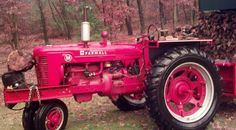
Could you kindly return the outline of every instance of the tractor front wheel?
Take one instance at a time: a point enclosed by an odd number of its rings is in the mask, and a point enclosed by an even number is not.
[[[42,105],[36,113],[34,121],[35,129],[38,130],[64,130],[66,126],[68,118],[68,110],[66,106],[62,101],[58,100],[52,100],[54,101],[49,101],[42,104]]]
[[[22,123],[24,130],[34,130],[34,123],[33,118],[34,120],[35,113],[38,109],[39,107],[39,103],[37,102],[32,102],[30,106],[24,109],[22,117]]]
[[[155,120],[158,125],[162,128],[166,130],[170,129],[193,130],[197,130],[204,129],[209,123],[213,118],[219,105],[219,98],[221,93],[220,88],[220,78],[216,68],[212,60],[206,56],[206,54],[196,49],[185,48],[184,47],[180,48],[176,48],[171,51],[167,53],[162,57],[155,61],[155,62],[148,78],[150,82],[147,88],[146,95],[147,93],[147,105],[149,109],[150,114]]]

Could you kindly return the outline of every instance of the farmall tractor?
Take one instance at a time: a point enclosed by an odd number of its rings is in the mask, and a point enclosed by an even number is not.
[[[221,95],[221,89],[227,90],[223,94],[229,96],[236,96],[236,62],[218,61],[217,63],[198,48],[202,45],[207,45],[212,44],[212,40],[171,40],[159,41],[154,37],[150,31],[153,26],[149,27],[148,34],[137,38],[137,42],[133,43],[120,42],[115,45],[107,40],[108,32],[101,32],[102,40],[99,42],[90,42],[89,31],[89,23],[86,18],[86,9],[84,10],[85,20],[82,24],[82,40],[79,44],[63,45],[52,45],[37,47],[33,51],[33,60],[29,60],[28,65],[21,70],[8,69],[12,70],[6,73],[1,77],[4,85],[4,97],[5,105],[10,108],[19,103],[26,103],[23,113],[22,119],[22,123],[25,130],[61,130],[65,129],[68,118],[68,110],[66,105],[59,99],[73,96],[78,103],[86,102],[92,100],[92,95],[97,94],[101,96],[108,96],[111,100],[113,104],[123,111],[128,111],[141,109],[146,107],[149,111],[151,116],[162,129],[200,130],[205,128],[213,118],[216,113]],[[24,77],[24,72],[35,66],[38,84],[26,84]]]

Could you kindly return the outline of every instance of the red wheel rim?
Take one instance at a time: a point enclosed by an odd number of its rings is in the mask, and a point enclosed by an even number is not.
[[[164,93],[165,91],[165,99],[166,105],[168,109],[174,117],[187,122],[191,120],[195,120],[200,118],[204,116],[206,110],[207,111],[208,111],[210,104],[211,106],[212,98],[212,93],[208,94],[207,93],[207,92],[211,92],[213,90],[211,80],[211,78],[205,68],[200,65],[193,63],[187,63],[177,67],[177,68],[172,71],[166,81],[165,88]],[[210,89],[205,88],[208,86],[212,86],[211,87]],[[207,103],[206,100],[211,100]],[[200,110],[203,109],[205,110]]]
[[[47,130],[58,130],[62,125],[64,118],[64,114],[62,110],[60,108],[56,107],[52,109],[48,112],[48,113],[46,117],[45,125]]]

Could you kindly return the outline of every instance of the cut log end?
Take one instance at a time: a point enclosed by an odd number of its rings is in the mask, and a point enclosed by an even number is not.
[[[8,67],[9,71],[26,71],[32,68],[34,64],[34,59],[32,55],[32,54],[18,50],[14,51],[13,51],[8,55],[7,62]]]

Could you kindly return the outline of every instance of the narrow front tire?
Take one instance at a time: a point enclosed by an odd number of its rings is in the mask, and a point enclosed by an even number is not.
[[[68,110],[66,106],[62,101],[58,100],[54,100],[52,101],[48,101],[43,104],[39,109],[36,114],[34,121],[35,127],[36,130],[64,130],[66,126],[68,118]]]

